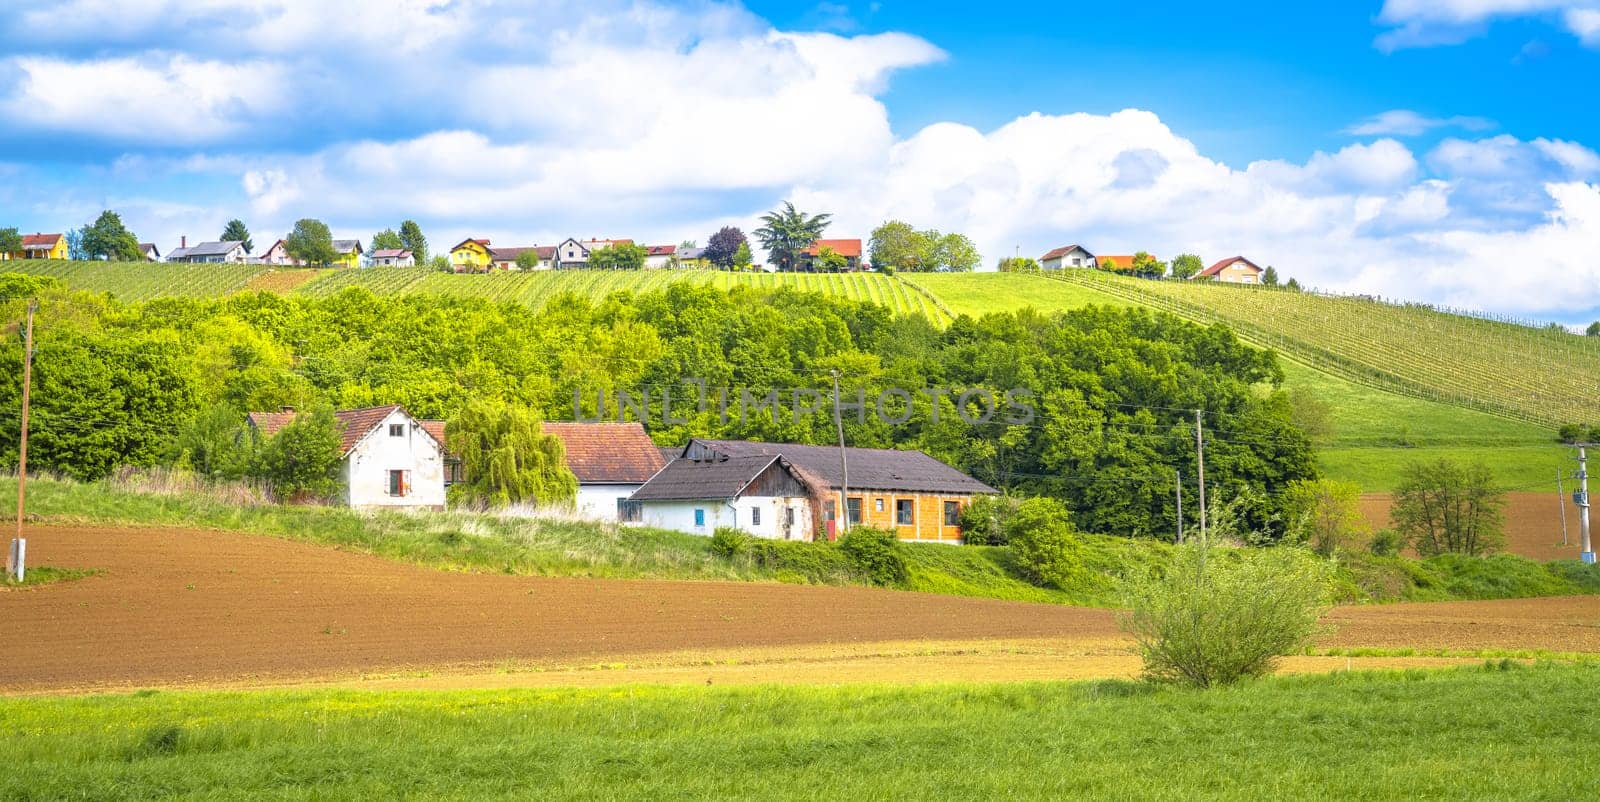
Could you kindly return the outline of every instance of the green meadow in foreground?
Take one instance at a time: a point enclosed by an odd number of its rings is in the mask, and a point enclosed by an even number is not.
[[[702,688],[656,687],[500,691],[147,693],[120,696],[14,699],[0,702],[0,753],[7,756],[0,797],[123,799],[176,796],[216,798],[790,798],[821,799],[1070,798],[1105,799],[1592,798],[1598,782],[1581,749],[1599,737],[1600,668],[1584,664],[1523,667],[1506,661],[1469,669],[1279,677],[1225,689],[1194,691],[1124,681],[999,685]]]

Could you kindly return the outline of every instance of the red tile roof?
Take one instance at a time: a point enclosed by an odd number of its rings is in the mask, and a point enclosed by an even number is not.
[[[383,258],[403,258],[411,255],[411,251],[404,249],[381,249],[376,251],[372,252],[371,256],[376,259]]]
[[[1240,256],[1235,256],[1218,262],[1200,272],[1197,276],[1206,277],[1215,276],[1225,269],[1229,266],[1237,262],[1243,262],[1253,269],[1258,273],[1263,272],[1262,268],[1244,257]]]
[[[22,236],[22,246],[24,250],[39,249],[51,249],[56,246],[63,237],[63,234],[33,234]]]
[[[418,422],[424,430],[438,442],[442,449],[445,445],[445,432],[446,422],[442,420],[419,420]]]
[[[1048,252],[1041,256],[1039,261],[1044,261],[1064,256],[1072,251],[1082,248],[1076,244],[1070,245],[1056,248]],[[1092,257],[1094,255],[1085,248],[1083,248],[1084,252]]]
[[[651,256],[670,255],[674,254],[678,247],[674,245],[655,245],[653,246],[647,246],[647,255]]]
[[[611,423],[544,422],[541,430],[561,439],[565,445],[567,465],[582,484],[644,483],[666,464],[661,452],[638,423]]]
[[[826,247],[830,248],[841,256],[850,257],[860,257],[862,253],[862,241],[858,239],[819,239],[813,245],[801,252],[813,256],[819,255],[821,248]]]
[[[1097,264],[1103,268],[1108,261],[1114,261],[1115,265],[1120,268],[1127,269],[1132,267],[1134,263],[1134,255],[1100,255],[1096,256]],[[1159,258],[1151,254],[1151,258],[1159,260]]]
[[[398,404],[352,410],[336,411],[334,415],[341,434],[341,457],[348,455],[361,440],[395,411],[402,409]],[[250,412],[246,420],[265,436],[273,435],[286,426],[298,416],[298,412]],[[434,437],[442,445],[442,433]]]

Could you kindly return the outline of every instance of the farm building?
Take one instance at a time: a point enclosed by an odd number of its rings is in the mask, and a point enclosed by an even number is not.
[[[825,247],[845,258],[844,270],[853,271],[861,269],[862,245],[861,239],[819,239],[810,246],[796,254],[795,270],[811,272],[817,269],[817,259]]]
[[[545,270],[552,269],[556,248],[552,246],[520,246],[504,248],[490,248],[491,259],[494,267],[503,270],[517,270],[521,269],[517,263],[519,257],[525,252],[532,252],[539,258],[538,270]]]
[[[341,436],[341,476],[344,487],[341,501],[354,509],[404,508],[445,509],[448,462],[441,439],[442,423],[435,421],[424,421],[414,418],[398,405],[335,412]],[[247,425],[260,436],[271,436],[293,421],[299,413],[290,410],[277,412],[252,412],[247,417]]]
[[[710,268],[711,264],[704,254],[705,248],[695,247],[696,248],[678,249],[679,267],[690,268]]]
[[[186,237],[182,237],[180,248],[175,249],[168,254],[168,262],[195,263],[246,263],[247,255],[243,241],[219,241],[203,242],[191,247],[187,245]]]
[[[157,246],[153,243],[139,243],[138,248],[145,261],[150,262],[161,262],[161,255]]]
[[[810,539],[818,529],[833,535],[844,474],[839,448],[820,446],[692,439],[657,478],[672,488],[667,498],[655,478],[632,497],[641,504],[644,522],[688,532],[709,534],[716,525],[733,525],[763,536],[780,536],[779,530],[755,520],[754,506],[777,511],[788,509],[794,488],[777,476],[763,458],[782,457],[777,470],[793,478],[805,498],[807,522],[795,538]],[[960,542],[959,512],[972,497],[998,491],[919,451],[847,448],[844,455],[849,475],[847,506],[850,524],[864,524],[895,531],[901,539]],[[753,495],[748,488],[728,497],[715,494],[684,498],[682,494],[698,492],[686,477],[705,475],[707,487],[724,493],[733,481],[722,474],[748,470],[746,480],[763,494]],[[760,501],[740,501],[748,496]],[[781,513],[786,526],[789,514]]]
[[[821,488],[806,481],[792,464],[778,455],[713,456],[702,459],[676,458],[633,494],[627,502],[636,513],[635,520],[650,526],[709,536],[719,527],[733,527],[762,538],[788,540],[811,540],[815,532],[813,499]]]
[[[578,479],[577,512],[585,517],[604,521],[637,520],[632,511],[625,514],[626,501],[666,464],[661,450],[650,439],[641,425],[635,422],[546,422],[541,425],[543,433],[559,437],[565,448],[567,466]]]
[[[1264,269],[1242,256],[1236,256],[1217,262],[1194,276],[1195,279],[1209,279],[1226,283],[1259,284]]]
[[[625,244],[633,244],[632,239],[593,239],[580,241],[573,238],[568,238],[555,247],[554,266],[559,269],[579,269],[587,267],[590,256],[595,250]]]
[[[671,267],[676,263],[678,247],[674,245],[653,245],[647,247],[643,267],[649,269],[655,269]]]
[[[380,249],[372,252],[370,262],[373,266],[386,267],[410,267],[415,265],[415,260],[411,251],[404,249]]]
[[[1095,268],[1097,263],[1095,255],[1079,245],[1075,244],[1067,246],[1059,247],[1044,254],[1039,260],[1041,269],[1048,270],[1055,270],[1077,268]]]

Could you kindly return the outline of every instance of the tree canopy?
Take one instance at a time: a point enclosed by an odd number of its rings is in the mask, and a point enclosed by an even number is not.
[[[242,220],[236,218],[229,221],[222,232],[219,240],[242,242],[246,253],[250,253],[253,249],[253,244],[250,232]]]
[[[285,247],[287,254],[305,264],[324,266],[334,261],[338,255],[333,246],[331,232],[326,224],[316,219],[307,218],[297,221],[289,235],[285,239]]]
[[[526,270],[536,270],[542,262],[535,248],[525,248],[517,254],[515,262],[519,269]]]
[[[591,252],[588,263],[589,267],[596,269],[641,269],[649,252],[644,246],[631,243],[617,243],[612,245],[596,249]]]
[[[578,481],[565,464],[565,451],[561,439],[541,432],[540,418],[530,410],[500,401],[478,399],[470,402],[446,424],[446,438],[449,450],[461,459],[464,481],[451,487],[458,500],[500,506],[515,504],[549,505],[570,502],[576,497]]]
[[[1204,266],[1201,256],[1191,253],[1183,253],[1173,258],[1170,264],[1171,273],[1173,277],[1183,279],[1191,278],[1203,270]]]
[[[704,251],[704,258],[712,264],[721,269],[731,269],[735,264],[735,257],[741,245],[748,247],[747,238],[739,228],[728,226],[720,229],[710,237]]]
[[[116,212],[108,210],[101,213],[95,221],[82,229],[80,246],[85,257],[91,259],[104,259],[114,261],[141,261],[143,257],[139,249],[137,238],[124,225]]]
[[[0,228],[0,254],[14,253],[21,251],[23,240],[17,228],[13,227]]]
[[[372,251],[385,250],[400,250],[406,248],[400,235],[392,229],[386,228],[374,234],[370,241],[370,247]]]
[[[1463,464],[1444,458],[1434,462],[1416,462],[1406,466],[1389,515],[1395,530],[1424,556],[1446,553],[1477,555],[1492,553],[1504,545],[1503,516],[1504,494],[1494,488],[1493,473],[1484,463]]]
[[[753,232],[780,270],[793,270],[799,254],[817,242],[831,221],[831,214],[808,215],[796,209],[791,201],[785,201],[782,209],[772,211],[760,217],[763,225]]]
[[[876,269],[891,271],[924,272],[943,269],[969,272],[979,264],[980,256],[975,245],[966,236],[956,233],[944,234],[934,229],[918,230],[903,221],[889,220],[874,229],[869,242],[870,262]]]
[[[417,265],[421,265],[428,262],[429,255],[427,239],[416,222],[408,219],[401,223],[399,232],[401,247],[411,252]]]

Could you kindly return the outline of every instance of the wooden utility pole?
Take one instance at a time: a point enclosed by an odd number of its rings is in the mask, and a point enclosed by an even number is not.
[[[15,537],[7,553],[6,569],[7,575],[20,582],[24,578],[25,566],[25,540],[23,536],[23,523],[25,511],[25,489],[27,473],[27,454],[31,385],[31,362],[33,354],[33,322],[38,300],[30,300],[27,310],[25,329],[25,339],[21,409],[18,475],[18,489]]]
[[[1204,474],[1204,452],[1202,426],[1202,411],[1198,409],[1195,412],[1195,431],[1197,455],[1197,469],[1199,516],[1200,535],[1203,543],[1207,534],[1207,516]]]
[[[839,440],[841,469],[840,516],[835,519],[839,522],[838,529],[841,533],[848,531],[849,525],[847,453],[840,409],[840,388],[839,384],[840,372],[836,369],[831,372],[833,387],[833,413]]]
[[[1183,539],[1183,522],[1182,487],[1182,480],[1181,471],[1175,471],[1176,480],[1175,484],[1176,498],[1177,543],[1182,545]]]

